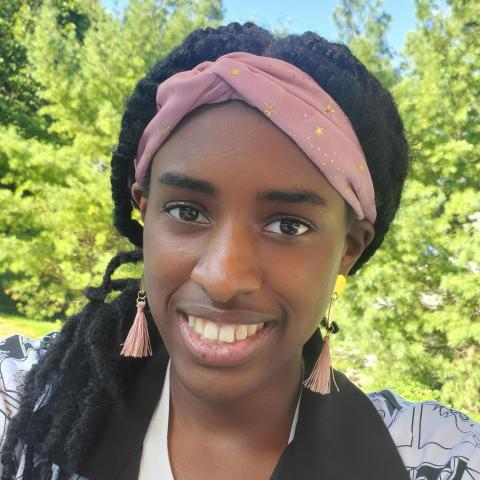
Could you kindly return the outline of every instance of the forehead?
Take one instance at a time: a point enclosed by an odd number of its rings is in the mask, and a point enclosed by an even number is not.
[[[230,101],[217,104],[203,105],[184,117],[156,154],[152,168],[152,177],[156,179],[164,173],[173,171],[208,180],[218,186],[219,191],[240,186],[245,189],[256,190],[267,188],[287,187],[302,188],[321,192],[332,201],[343,203],[343,199],[327,181],[320,171],[294,141],[271,121],[265,114],[241,101]]]

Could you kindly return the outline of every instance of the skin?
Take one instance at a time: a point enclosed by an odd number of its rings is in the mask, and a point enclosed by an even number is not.
[[[347,224],[345,202],[293,140],[258,111],[238,100],[219,104],[202,106],[183,119],[154,157],[148,195],[137,182],[132,186],[132,196],[139,207],[144,226],[144,273],[149,307],[171,358],[171,411],[169,425],[169,453],[175,479],[268,479],[287,443],[301,384],[303,346],[313,333],[326,310],[338,273],[346,276],[374,236],[374,228],[366,219]],[[181,337],[176,309],[181,301],[193,301],[222,309],[253,310],[270,314],[276,322],[261,350],[244,363],[230,368],[208,366],[190,356]],[[266,190],[294,190],[300,188],[313,191],[328,201],[328,206],[276,201],[258,202],[257,194]],[[166,172],[180,173],[211,182],[218,192],[213,195],[159,183],[158,178]],[[162,207],[175,201],[187,202],[194,210],[184,222],[185,208],[162,211]],[[286,228],[274,217],[280,214],[293,217]],[[306,221],[313,225],[313,230],[294,220]]]

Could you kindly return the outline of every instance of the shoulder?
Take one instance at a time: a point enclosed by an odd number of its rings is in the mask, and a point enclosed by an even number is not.
[[[19,335],[12,335],[0,340],[0,446],[3,444],[8,422],[15,414],[18,410],[20,401],[20,392],[24,382],[25,377],[29,370],[37,363],[39,358],[46,352],[50,344],[60,332],[51,332],[39,339],[32,339]]]
[[[480,480],[480,424],[476,422],[464,414],[434,401],[414,402],[409,402],[391,390],[385,389],[381,391],[367,394],[385,423],[410,474],[411,480],[435,480],[439,479],[472,480]]]

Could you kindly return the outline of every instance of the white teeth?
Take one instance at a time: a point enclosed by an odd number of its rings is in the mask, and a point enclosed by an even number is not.
[[[199,335],[203,335],[205,322],[203,319],[195,317],[193,317],[195,320],[195,330]]]
[[[254,325],[248,325],[247,328],[247,336],[250,336],[256,333],[257,329],[257,324],[252,324]]]
[[[235,338],[238,340],[244,340],[246,337],[247,339],[247,332],[248,328],[247,325],[237,325],[235,329]]]
[[[200,336],[211,341],[218,341],[228,343],[244,340],[248,337],[253,335],[264,327],[264,323],[244,325],[245,324],[218,324],[214,322],[190,315],[188,315],[188,320],[189,324],[199,336]]]
[[[229,343],[233,342],[235,339],[235,326],[233,325],[222,325],[219,330],[218,340],[223,341]]]
[[[219,330],[218,326],[214,323],[210,321],[206,321],[205,324],[203,335],[206,339],[211,340],[218,340],[218,336]]]

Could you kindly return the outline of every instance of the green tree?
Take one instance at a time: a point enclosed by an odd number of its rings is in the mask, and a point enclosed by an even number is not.
[[[363,387],[374,389],[391,387],[412,400],[432,398],[478,417],[480,413],[478,394],[480,387],[480,370],[474,366],[480,364],[480,281],[480,151],[479,92],[480,50],[479,3],[457,0],[442,4],[432,0],[417,0],[417,29],[409,33],[403,54],[401,78],[393,88],[414,152],[413,168],[407,181],[403,204],[382,248],[351,282],[344,299],[338,306],[338,314],[347,332],[338,343],[339,361]]]
[[[120,248],[127,248],[126,243],[116,235],[111,226],[111,201],[109,191],[109,159],[118,138],[120,120],[126,98],[134,85],[157,60],[177,44],[193,29],[220,23],[222,13],[220,0],[182,0],[178,1],[132,0],[127,6],[122,18],[107,13],[97,0],[77,0],[76,9],[88,22],[79,21],[78,15],[64,15],[52,0],[46,0],[36,12],[34,28],[24,38],[31,77],[39,86],[37,94],[43,103],[37,113],[50,119],[49,132],[55,136],[55,141],[40,139],[26,139],[16,126],[0,127],[0,261],[0,280],[3,290],[16,301],[18,309],[30,318],[43,319],[69,315],[78,309],[82,288],[98,281],[108,259]]]
[[[15,125],[24,137],[29,137],[49,138],[48,130],[49,118],[38,114],[38,110],[45,103],[37,95],[41,85],[32,78],[27,57],[27,49],[23,40],[26,34],[32,31],[36,14],[42,4],[42,0],[0,0],[0,36],[1,40],[0,45],[0,125]],[[80,41],[89,24],[89,20],[81,8],[81,4],[76,0],[55,0],[53,3],[57,10],[57,23],[60,28],[64,28],[71,24],[75,24]]]
[[[387,41],[386,36],[392,20],[391,16],[382,10],[382,0],[375,0],[371,2],[366,2],[362,0],[339,0],[333,14],[333,20],[338,32],[338,39],[348,45],[355,55],[361,60],[386,88],[390,88],[398,79],[398,73],[394,68],[392,62],[394,53]]]
[[[18,39],[19,32],[22,28],[20,19],[22,11],[29,7],[24,0],[0,0],[0,9],[1,13],[0,19],[0,124],[5,125],[14,124],[27,136],[37,135],[46,128],[44,119],[35,115],[41,103],[36,96],[38,86],[28,73],[26,49]]]

